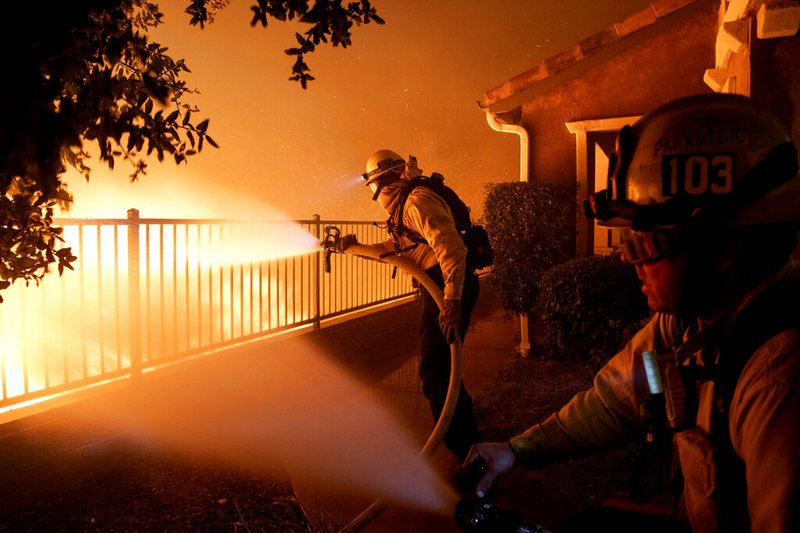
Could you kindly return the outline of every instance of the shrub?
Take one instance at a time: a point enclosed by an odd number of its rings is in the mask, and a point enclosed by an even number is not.
[[[592,256],[573,259],[550,269],[542,276],[541,289],[538,301],[545,341],[551,357],[569,360],[584,360],[599,368],[620,348],[621,341],[641,326],[650,313],[633,268],[621,261],[618,254]]]
[[[575,208],[577,184],[568,185],[547,183],[507,182],[488,184],[485,189],[484,221],[495,253],[495,260],[488,281],[495,291],[505,311],[517,314],[529,314],[534,308],[539,289],[541,275],[551,267],[571,257],[575,227]]]

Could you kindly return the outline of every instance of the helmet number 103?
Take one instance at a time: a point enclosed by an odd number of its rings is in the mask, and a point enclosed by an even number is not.
[[[663,158],[662,177],[662,195],[667,196],[674,196],[680,194],[700,195],[709,192],[713,194],[723,194],[731,192],[733,184],[733,157],[729,154],[681,154]]]

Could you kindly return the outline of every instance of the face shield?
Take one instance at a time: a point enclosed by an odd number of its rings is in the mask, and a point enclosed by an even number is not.
[[[371,179],[366,182],[367,185],[373,193],[372,198],[373,201],[377,200],[380,193],[381,189],[390,183],[401,179],[401,174],[396,171],[389,171],[376,178]]]
[[[366,184],[371,191],[376,195],[379,189],[379,181],[381,180],[375,179],[367,183]]]
[[[373,192],[372,200],[376,200],[382,188],[391,181],[397,179],[407,166],[405,161],[398,155],[394,152],[387,150],[380,150],[371,156],[367,163],[367,171],[361,175],[366,184]],[[416,167],[416,161],[414,158],[414,164]]]

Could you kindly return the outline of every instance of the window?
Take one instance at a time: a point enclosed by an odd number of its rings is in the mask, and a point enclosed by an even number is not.
[[[578,194],[581,206],[591,193],[606,188],[609,157],[613,150],[617,133],[622,126],[635,122],[641,116],[627,116],[614,118],[566,122],[565,124],[568,130],[576,136],[576,158],[577,180],[580,185]],[[576,249],[577,255],[609,254],[620,244],[618,232],[598,227],[595,221],[585,217],[581,208],[578,215],[577,225],[578,231]]]

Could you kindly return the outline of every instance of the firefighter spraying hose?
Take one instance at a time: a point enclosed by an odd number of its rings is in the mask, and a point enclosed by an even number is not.
[[[470,533],[492,532],[497,533],[550,533],[540,527],[529,525],[523,522],[519,513],[513,510],[500,509],[485,499],[466,498],[459,501],[454,511],[454,518],[463,531]],[[388,263],[403,270],[418,280],[429,292],[441,310],[444,300],[442,292],[431,278],[414,263],[397,255],[382,256],[370,247],[358,244],[349,245],[344,252],[338,252],[338,242],[341,237],[339,228],[327,225],[321,246],[323,255],[325,272],[330,273],[330,254],[335,253],[344,253],[370,260],[376,260]],[[420,452],[421,457],[429,459],[442,441],[450,423],[457,403],[462,375],[462,354],[460,338],[450,344],[451,354],[451,371],[448,391],[443,410],[426,442]],[[387,505],[385,501],[378,499],[341,530],[348,533],[361,531],[380,515]],[[477,481],[485,472],[487,464],[479,459],[471,463],[469,475]]]
[[[406,160],[393,150],[382,149],[373,153],[367,161],[362,176],[364,186],[371,192],[372,198],[388,216],[386,223],[387,240],[362,246],[355,234],[339,235],[335,228],[330,228],[322,245],[327,261],[332,251],[346,253],[384,262],[403,269],[420,283],[420,376],[422,392],[428,401],[436,425],[422,451],[424,455],[431,455],[439,443],[443,444],[459,463],[463,463],[471,447],[482,440],[474,416],[472,399],[461,378],[461,345],[469,327],[471,316],[480,292],[480,281],[476,270],[490,266],[493,255],[487,233],[482,226],[472,224],[469,209],[454,190],[444,183],[444,176],[436,172],[427,177],[418,166],[416,158],[410,154]],[[383,503],[377,502],[346,527],[350,531],[358,530],[380,513]],[[455,472],[452,479],[458,487],[463,476]]]
[[[450,344],[451,354],[451,372],[448,392],[442,412],[435,426],[419,454],[426,458],[430,457],[441,442],[452,418],[458,398],[462,374],[461,342],[459,338]],[[382,257],[369,247],[361,244],[353,244],[347,248],[344,253],[367,259],[380,261],[388,263],[401,269],[418,280],[429,292],[434,298],[441,310],[444,301],[442,292],[424,271],[412,262],[397,255]],[[386,503],[379,499],[374,502],[356,518],[342,529],[347,532],[361,531],[385,509]],[[339,229],[334,226],[328,226],[321,247],[325,265],[325,272],[330,273],[330,253],[338,253],[337,246],[340,235]]]

